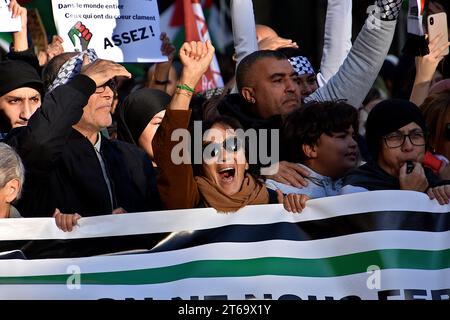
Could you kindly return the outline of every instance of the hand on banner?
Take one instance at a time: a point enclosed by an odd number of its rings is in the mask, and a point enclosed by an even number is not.
[[[450,202],[449,200],[450,196],[450,185],[445,185],[443,186],[439,186],[434,188],[430,188],[427,193],[431,200],[432,200],[436,199],[439,203],[440,205],[449,204]]]
[[[294,42],[290,39],[287,39],[279,37],[267,37],[269,38],[265,38],[258,42],[259,51],[260,50],[276,50],[282,48],[293,48],[297,49],[299,48],[296,42]]]
[[[57,207],[54,212],[53,216],[55,219],[56,224],[58,228],[65,232],[71,232],[78,221],[81,217],[80,215],[76,213],[72,214],[67,214],[61,213],[59,209]]]
[[[306,207],[306,201],[310,199],[307,195],[299,194],[293,194],[283,195],[283,193],[278,189],[276,190],[277,194],[277,198],[279,203],[283,204],[284,208],[289,212],[297,213],[301,213],[304,208]]]
[[[101,86],[111,79],[115,77],[122,77],[131,78],[131,74],[121,65],[112,61],[99,59],[93,62],[94,63],[90,63],[86,54],[83,59],[83,65],[81,73],[91,78],[95,82],[97,87]]]
[[[121,207],[117,208],[112,211],[112,214],[120,214],[127,213],[127,211]]]
[[[271,179],[280,183],[299,188],[306,187],[309,183],[303,178],[309,176],[309,172],[303,168],[296,164],[285,161],[281,161],[278,165],[278,172],[275,174],[270,176],[266,176],[266,178]]]
[[[179,53],[181,61],[183,65],[183,73],[182,77],[181,82],[188,85],[193,88],[194,88],[202,76],[208,69],[210,65],[214,55],[215,50],[210,41],[207,41],[204,43],[200,41],[192,41],[190,42],[185,42],[181,48]]]

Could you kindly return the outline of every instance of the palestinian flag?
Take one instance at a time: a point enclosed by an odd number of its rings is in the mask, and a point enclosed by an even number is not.
[[[289,214],[279,205],[249,206],[234,214],[220,214],[211,209],[200,209],[102,216],[81,219],[76,230],[70,233],[63,233],[55,227],[53,219],[3,219],[0,223],[0,251],[5,251],[0,262],[0,299],[152,299],[157,300],[188,299],[282,299],[324,300],[355,299],[392,300],[407,299],[450,300],[450,206],[441,206],[427,198],[426,194],[403,191],[378,191],[308,201],[305,210],[300,214]]]

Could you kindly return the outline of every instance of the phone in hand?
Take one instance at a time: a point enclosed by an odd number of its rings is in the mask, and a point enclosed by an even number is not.
[[[443,35],[440,40],[437,46],[438,48],[443,46],[448,43],[449,38],[448,37],[448,33],[447,16],[445,12],[442,12],[434,14],[428,16],[427,25],[428,23],[428,31],[429,39],[433,39],[439,35],[439,33]],[[446,52],[445,50],[444,55],[449,55],[449,49],[447,46]]]
[[[406,165],[407,165],[406,169],[406,173],[409,174],[414,170],[414,165],[412,161],[406,161]]]

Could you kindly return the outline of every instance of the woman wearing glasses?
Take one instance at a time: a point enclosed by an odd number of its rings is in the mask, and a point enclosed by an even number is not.
[[[268,190],[263,184],[248,172],[249,166],[247,162],[245,153],[236,131],[239,127],[236,120],[224,117],[218,118],[209,124],[203,124],[203,129],[210,129],[199,135],[187,132],[191,115],[189,104],[193,95],[195,86],[209,66],[215,50],[210,43],[191,42],[184,44],[180,50],[180,56],[183,66],[182,76],[178,86],[159,128],[153,140],[153,149],[157,151],[154,159],[159,168],[158,181],[158,188],[161,199],[167,209],[177,209],[201,207],[212,207],[221,212],[234,212],[247,205],[275,203],[282,202],[288,211],[299,212],[304,208],[307,197],[303,195],[290,195],[284,196],[280,191],[276,193]],[[195,149],[200,147],[202,156],[200,160],[191,165],[191,158],[188,152],[183,152],[189,144],[192,136],[194,149],[192,153],[199,152]],[[185,135],[189,138],[180,142],[178,138]]]
[[[343,193],[350,193],[377,190],[408,190],[428,193],[431,199],[435,198],[442,204],[449,203],[450,186],[439,186],[445,184],[437,178],[430,169],[422,166],[427,146],[427,130],[425,121],[419,108],[409,101],[393,99],[381,102],[370,112],[366,125],[366,137],[368,149],[373,160],[351,171],[344,179]]]

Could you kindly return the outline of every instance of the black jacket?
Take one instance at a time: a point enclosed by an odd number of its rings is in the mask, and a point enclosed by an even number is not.
[[[370,191],[381,190],[400,190],[400,183],[399,179],[390,175],[376,164],[372,162],[369,162],[361,166],[353,169],[343,178],[343,186],[350,185],[364,188]],[[433,188],[441,185],[448,184],[448,181],[442,181],[428,168],[424,166],[424,172],[429,184],[429,188]]]
[[[18,128],[11,131],[5,141],[16,149],[24,161],[26,172],[25,183],[22,197],[16,206],[24,217],[51,216],[55,208],[59,208],[63,213],[78,213],[83,216],[91,216],[111,213],[114,208],[121,207],[130,212],[157,210],[161,207],[157,191],[155,174],[150,160],[142,150],[133,145],[117,141],[111,141],[102,137],[101,152],[111,184],[113,207],[111,203],[109,193],[95,149],[88,139],[72,128],[79,120],[90,96],[95,90],[95,83],[88,77],[80,75],[66,85],[60,86],[46,96],[41,107],[31,118],[27,127]]]

